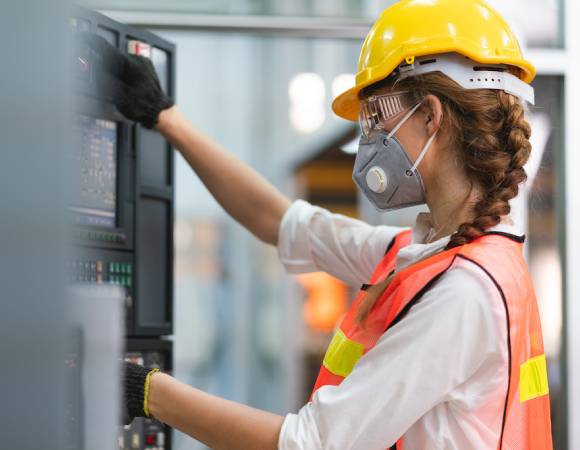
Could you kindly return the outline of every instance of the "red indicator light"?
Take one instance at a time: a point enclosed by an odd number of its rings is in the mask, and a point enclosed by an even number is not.
[[[156,443],[156,436],[154,435],[147,435],[145,439],[146,443],[146,445],[155,445]]]
[[[134,40],[130,40],[128,43],[128,52],[131,54],[142,56],[146,58],[151,58],[151,52],[152,50],[151,45],[143,42]]]

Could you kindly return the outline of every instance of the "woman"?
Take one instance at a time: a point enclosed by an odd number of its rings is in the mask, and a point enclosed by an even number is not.
[[[158,130],[178,149],[225,210],[263,241],[278,247],[281,260],[290,273],[324,270],[350,284],[364,285],[327,351],[311,400],[299,413],[282,417],[207,395],[164,374],[127,364],[125,386],[129,421],[138,416],[152,416],[217,449],[414,449],[552,449],[545,359],[536,301],[522,252],[524,238],[509,218],[510,205],[526,175],[524,168],[530,153],[530,128],[524,117],[524,101],[533,102],[534,67],[523,59],[517,40],[503,19],[482,0],[403,0],[386,10],[371,30],[362,49],[356,86],[337,98],[332,107],[340,117],[360,121],[363,132],[352,178],[375,206],[385,211],[426,202],[431,213],[419,215],[414,230],[370,226],[299,201],[292,204],[262,177],[195,129],[163,93],[149,61],[133,56],[126,58],[97,40],[91,44],[106,61],[106,69],[125,83],[116,104],[126,116]]]

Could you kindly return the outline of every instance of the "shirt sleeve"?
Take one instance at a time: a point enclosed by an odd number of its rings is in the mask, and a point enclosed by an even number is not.
[[[297,200],[286,212],[281,222],[278,239],[278,252],[280,260],[288,272],[294,274],[320,271],[324,271],[348,284],[355,287],[368,282],[376,266],[382,259],[389,244],[395,236],[406,228],[386,226],[372,226],[364,222],[338,214],[334,214],[322,208],[314,206],[302,200]]]
[[[499,292],[485,275],[473,276],[473,270],[458,268],[446,273],[409,312],[407,316],[383,335],[375,347],[361,358],[350,375],[338,386],[326,386],[319,389],[312,400],[296,414],[286,415],[279,441],[279,450],[383,450],[391,446],[426,413],[440,403],[453,400],[453,391],[474,378],[485,381],[473,397],[484,400],[491,384],[497,381],[483,375],[491,364],[498,364],[499,379],[507,373],[507,353],[505,317]]]

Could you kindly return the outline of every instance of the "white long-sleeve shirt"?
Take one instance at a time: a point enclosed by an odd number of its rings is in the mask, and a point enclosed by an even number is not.
[[[410,310],[404,319],[384,333],[375,346],[359,360],[351,374],[338,386],[325,386],[319,389],[312,400],[297,413],[286,416],[279,439],[279,450],[386,450],[403,435],[408,450],[496,449],[500,435],[508,378],[506,315],[500,294],[490,278],[477,266],[459,257],[454,264]],[[404,229],[396,227],[374,226],[315,207],[304,201],[296,201],[285,214],[280,227],[278,249],[280,259],[290,273],[325,271],[354,287],[367,283],[393,237]],[[413,243],[399,251],[395,270],[400,270],[416,261],[442,250],[449,241],[449,236],[429,244],[422,243],[430,229],[429,214],[420,214],[413,230]],[[513,225],[501,224],[490,230],[522,236]]]

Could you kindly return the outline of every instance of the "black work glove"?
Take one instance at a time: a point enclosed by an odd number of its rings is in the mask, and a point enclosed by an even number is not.
[[[135,55],[126,55],[98,35],[85,33],[82,39],[89,53],[93,68],[94,76],[98,86],[111,95],[111,99],[122,114],[131,120],[139,122],[148,128],[153,128],[157,123],[160,112],[173,106],[174,102],[164,93],[152,63],[148,58]]]
[[[157,372],[159,369],[149,369],[139,365],[125,362],[124,367],[124,412],[123,423],[126,425],[130,424],[136,417],[150,417],[145,403],[148,395],[148,382],[151,374]]]

